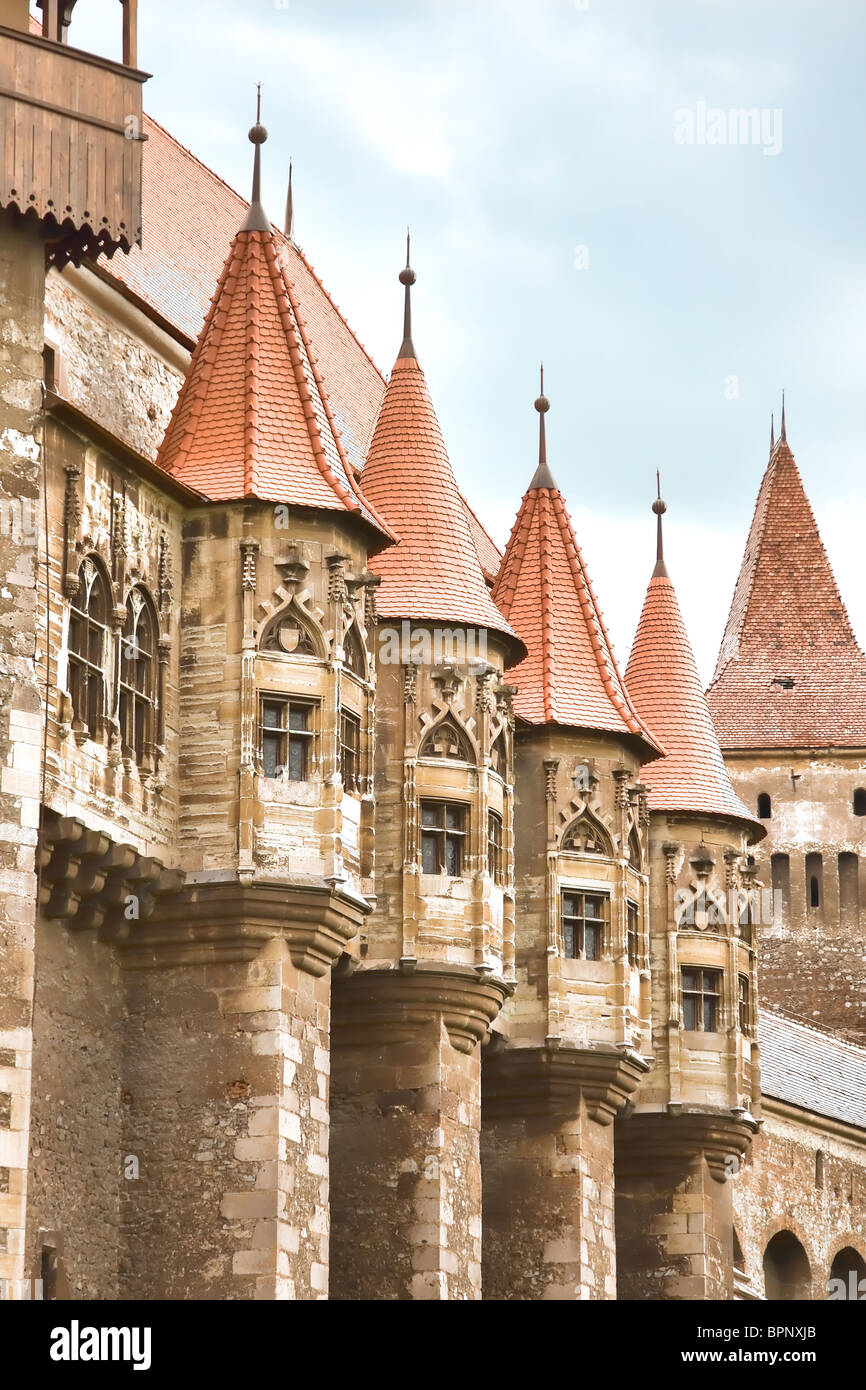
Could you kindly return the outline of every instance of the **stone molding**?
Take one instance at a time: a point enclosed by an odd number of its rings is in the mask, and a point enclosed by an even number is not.
[[[332,1033],[334,1041],[345,1045],[400,1042],[416,1039],[419,1029],[438,1020],[445,1026],[452,1046],[460,1053],[470,1054],[487,1033],[506,999],[513,993],[514,985],[490,973],[448,963],[403,961],[396,967],[360,969],[334,982]]]
[[[759,1127],[759,1121],[749,1113],[739,1108],[710,1107],[696,1108],[671,1104],[666,1111],[630,1113],[620,1119],[617,1126],[616,1151],[617,1174],[651,1178],[656,1171],[676,1169],[681,1171],[700,1156],[705,1158],[714,1179],[721,1183],[739,1171],[750,1148],[752,1139]]]
[[[484,1058],[482,1077],[482,1103],[486,1116],[510,1116],[528,1114],[567,1114],[577,1110],[583,1097],[591,1118],[603,1125],[609,1125],[624,1108],[653,1062],[625,1046],[580,1047],[550,1039],[542,1047],[521,1047],[489,1048]]]

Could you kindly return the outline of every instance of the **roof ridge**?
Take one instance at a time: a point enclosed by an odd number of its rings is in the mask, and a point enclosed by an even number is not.
[[[759,1015],[767,1015],[793,1025],[801,1030],[815,1032],[827,1037],[841,1046],[850,1048],[857,1052],[866,1054],[866,1044],[858,1044],[845,1035],[842,1030],[822,1021],[815,1021],[786,1008],[783,1009],[770,1003],[760,1004]]]
[[[542,530],[539,544],[541,557],[540,578],[541,583],[542,655],[543,686],[542,693],[546,718],[551,722],[555,720],[552,691],[552,658],[554,643],[552,616],[552,601],[553,579],[551,569],[551,550],[549,509],[550,499],[549,494],[543,496],[538,492],[534,492],[537,499],[531,511],[539,511]]]

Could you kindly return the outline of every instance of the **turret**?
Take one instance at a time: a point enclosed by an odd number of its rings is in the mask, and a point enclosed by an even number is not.
[[[484,1063],[485,1289],[492,1298],[614,1298],[616,1278],[613,1250],[613,1120],[650,1066],[647,817],[640,767],[661,749],[636,710],[618,668],[560,489],[547,462],[546,400],[541,375],[538,467],[522,502],[494,588],[494,600],[527,641],[527,656],[508,671],[515,687],[516,913],[517,993],[496,1023]],[[578,1135],[593,1159],[593,1174],[561,1166],[559,1155]],[[590,1191],[602,1209],[591,1223],[585,1215]]]
[[[480,1294],[480,1177],[477,1154],[480,1098],[480,1044],[513,984],[514,934],[511,692],[502,672],[525,649],[488,591],[412,336],[411,291],[416,278],[408,262],[399,277],[404,289],[403,337],[361,477],[366,498],[387,518],[399,542],[375,561],[382,582],[377,592],[376,906],[363,933],[357,970],[340,982],[334,998],[333,1255],[340,1277],[337,1297],[474,1298]],[[382,1108],[375,1096],[385,1091],[396,1099]]]
[[[662,517],[666,509],[660,497],[652,505],[657,518],[657,556],[625,677],[636,707],[665,748],[665,755],[644,767],[649,812],[650,958],[652,969],[652,1047],[655,1063],[617,1127],[617,1222],[630,1269],[620,1297],[730,1297],[730,1195],[723,1184],[738,1172],[757,1126],[760,1095],[758,1059],[756,951],[763,903],[749,850],[765,833],[731,788],[663,552]],[[688,1212],[685,1244],[667,1239]],[[645,1239],[647,1231],[658,1235],[658,1245]]]

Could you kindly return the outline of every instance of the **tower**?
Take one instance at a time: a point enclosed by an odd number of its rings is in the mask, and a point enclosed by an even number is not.
[[[866,929],[866,660],[854,635],[788,441],[784,417],[762,481],[716,669],[706,695],[733,782],[768,832],[762,851],[776,902],[775,920],[762,932],[761,979],[764,1000],[843,1030],[856,1041],[866,1039],[866,973],[862,967]]]
[[[3,1216],[0,1220],[0,1276],[16,1298],[29,1271],[25,1237],[31,1097],[32,1020],[37,884],[35,853],[40,818],[43,705],[34,662],[38,648],[37,559],[42,514],[45,422],[42,409],[45,267],[126,250],[140,237],[141,88],[146,76],[135,68],[134,0],[124,5],[124,62],[116,63],[65,46],[63,40],[73,4],[45,3],[45,37],[31,31],[27,0],[3,0],[0,12],[0,120],[5,136],[0,154],[0,401],[0,475],[3,596],[0,600],[0,860],[5,886],[0,908],[0,1128],[0,1167],[4,1181]]]
[[[648,1069],[650,1053],[647,819],[640,765],[661,751],[633,706],[619,672],[563,497],[546,460],[546,399],[543,389],[535,404],[539,414],[539,462],[518,514],[494,588],[495,601],[527,641],[527,656],[508,672],[515,687],[515,852],[517,993],[504,1009],[485,1051],[483,1072],[484,1280],[486,1297],[544,1299],[615,1298],[613,1121]]]
[[[666,754],[644,767],[649,809],[650,940],[653,1068],[617,1124],[617,1225],[619,1254],[629,1275],[621,1281],[620,1298],[730,1299],[733,1228],[729,1180],[738,1172],[757,1126],[760,1097],[757,1032],[756,957],[761,903],[749,847],[763,836],[763,828],[740,801],[730,784],[663,553],[662,517],[666,506],[659,496],[652,506],[657,518],[657,556],[627,668],[626,682],[636,707],[663,746]]]
[[[365,496],[386,516],[399,541],[375,561],[382,581],[376,597],[377,737],[375,774],[376,904],[362,934],[356,968],[335,982],[333,1026],[333,1234],[334,1296],[340,1298],[444,1299],[481,1297],[480,1044],[513,984],[514,936],[510,690],[503,680],[504,666],[524,649],[489,595],[412,337],[411,288],[416,276],[408,263],[399,276],[404,288],[404,336],[389,382],[362,476]]]

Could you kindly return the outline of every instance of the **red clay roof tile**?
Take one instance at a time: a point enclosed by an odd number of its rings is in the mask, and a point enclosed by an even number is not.
[[[866,658],[856,641],[790,447],[782,438],[773,451],[761,485],[715,673],[706,697],[725,749],[829,746],[866,747]]]
[[[362,476],[365,497],[382,512],[400,538],[399,543],[376,560],[376,570],[383,576],[376,607],[383,616],[420,619],[485,628],[505,635],[513,649],[525,650],[490,595],[472,537],[467,512],[455,480],[422,369],[415,355],[401,355],[395,362]]]
[[[638,711],[664,746],[665,756],[644,766],[642,776],[649,788],[649,809],[725,815],[747,823],[753,841],[764,837],[766,831],[738,798],[730,782],[673,586],[661,560],[651,578],[626,672],[626,684]]]
[[[638,736],[653,755],[659,748],[634,707],[623,683],[563,498],[556,486],[538,486],[538,482],[554,482],[543,464],[524,497],[492,592],[498,605],[521,633],[528,648],[526,658],[509,672],[518,689],[514,709],[520,717],[533,724],[553,723]]]
[[[244,229],[236,233],[156,461],[175,477],[217,501],[253,496],[268,501],[356,513],[388,538],[388,528],[364,500],[344,451],[300,313],[298,301],[278,254],[273,232]]]

